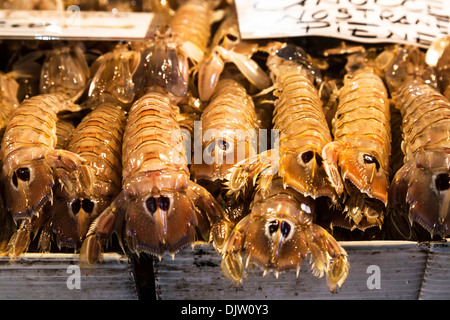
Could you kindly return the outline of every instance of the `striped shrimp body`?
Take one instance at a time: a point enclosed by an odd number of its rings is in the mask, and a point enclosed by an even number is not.
[[[169,25],[175,37],[178,38],[181,43],[181,50],[196,63],[198,63],[203,60],[211,35],[211,25],[222,18],[223,14],[221,11],[214,11],[215,5],[216,7],[215,1],[189,0],[183,3],[178,7],[173,16]]]
[[[239,283],[245,275],[245,269],[249,265],[255,264],[264,269],[264,274],[270,270],[277,276],[281,272],[293,269],[297,271],[297,277],[301,267],[302,261],[311,255],[312,271],[316,276],[321,277],[326,274],[327,284],[330,291],[335,291],[337,286],[341,287],[347,277],[349,270],[349,264],[346,252],[330,234],[323,228],[313,223],[314,203],[313,199],[304,196],[291,188],[285,188],[281,179],[276,178],[265,196],[257,192],[251,205],[251,212],[238,223],[231,233],[225,245],[222,261],[222,269],[225,276]],[[244,251],[246,258],[245,266],[241,255]]]
[[[71,136],[75,130],[75,125],[73,121],[69,119],[61,119],[61,118],[56,122],[56,127],[57,143],[55,147],[57,149],[65,149]]]
[[[7,206],[15,219],[23,217],[30,218],[35,215],[39,215],[44,204],[53,200],[52,188],[56,178],[61,181],[62,185],[70,189],[72,179],[76,179],[72,173],[82,162],[82,158],[70,152],[55,148],[57,142],[56,125],[58,119],[57,114],[62,111],[80,111],[79,106],[75,104],[64,95],[52,94],[47,94],[33,97],[22,102],[13,113],[4,134],[1,147],[3,164],[2,175],[5,185],[5,191]]]
[[[86,160],[82,168],[86,177],[85,185],[73,194],[68,194],[62,190],[58,190],[55,194],[55,201],[52,207],[53,215],[53,231],[56,235],[57,245],[71,247],[76,249],[80,247],[92,221],[104,210],[121,190],[121,159],[122,137],[126,121],[125,113],[116,102],[103,102],[82,119],[69,140],[67,150],[76,154]]]
[[[244,86],[239,82],[230,78],[221,79],[209,103],[201,115],[201,130],[197,131],[201,133],[201,137],[195,137],[202,140],[201,151],[203,157],[200,163],[194,159],[191,169],[193,179],[205,179],[210,181],[221,180],[225,179],[228,174],[230,169],[239,161],[250,157],[256,154],[257,131],[258,127],[254,103],[252,99],[248,94]],[[205,156],[212,158],[207,160]]]
[[[138,254],[142,252],[156,255],[160,257],[167,253],[174,255],[180,248],[198,241],[209,241],[211,236],[217,248],[223,245],[223,234],[224,228],[223,211],[212,196],[202,187],[190,180],[182,133],[176,119],[178,109],[171,102],[167,94],[154,91],[146,94],[136,101],[130,110],[123,139],[122,174],[123,179],[121,191],[108,208],[94,221],[82,246],[80,257],[80,261],[87,266],[95,264],[101,257],[102,247],[113,232],[123,236],[131,252]]]
[[[427,230],[431,236],[438,235],[445,237],[450,235],[450,115],[450,102],[434,88],[425,83],[426,79],[419,77],[411,77],[403,83],[392,81],[387,83],[394,84],[391,88],[396,105],[401,112],[403,117],[402,128],[403,135],[402,150],[404,154],[404,164],[396,173],[391,183],[389,198],[390,207],[394,215],[407,214],[411,226],[415,221]],[[386,73],[389,80],[394,80],[398,70],[411,67],[411,57],[422,54],[415,48],[407,48],[401,51]],[[413,66],[417,68],[417,62]]]
[[[269,189],[272,178],[277,175],[282,177],[284,186],[294,188],[305,196],[310,196],[314,198],[325,196],[335,202],[336,194],[323,167],[322,149],[326,144],[332,141],[331,134],[322,109],[322,104],[318,91],[313,84],[314,78],[320,79],[303,51],[299,48],[288,44],[269,56],[267,63],[272,73],[278,98],[275,102],[273,121],[273,128],[279,131],[278,144],[278,149],[272,149],[261,153],[245,163],[238,164],[231,173],[229,183],[230,193],[236,193],[244,187],[250,178],[255,179],[262,171],[260,186],[261,190]]]
[[[388,200],[389,174],[389,161],[391,152],[390,113],[387,91],[382,80],[371,68],[367,67],[358,70],[346,76],[344,84],[339,93],[339,104],[334,118],[332,122],[333,127],[334,141],[325,146],[322,153],[326,170],[339,195],[343,194],[345,189],[345,211],[349,219],[349,229],[359,228],[363,230],[372,226],[381,226],[384,218],[383,212]]]

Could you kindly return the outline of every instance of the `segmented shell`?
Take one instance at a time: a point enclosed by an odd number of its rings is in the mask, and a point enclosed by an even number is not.
[[[58,120],[57,113],[64,110],[70,110],[79,111],[78,107],[71,102],[66,95],[56,94],[42,94],[23,101],[20,105],[13,113],[4,135],[1,147],[4,165],[10,166],[8,159],[15,163],[32,159],[39,156],[31,153],[24,159],[15,159],[13,153],[24,148],[44,148],[54,149],[57,143],[56,124]]]
[[[231,79],[221,79],[207,106],[204,110],[201,116],[201,130],[197,131],[203,136],[196,136],[196,139],[201,139],[203,148],[199,151],[203,156],[207,150],[213,158],[211,163],[204,163],[206,159],[202,159],[202,163],[196,163],[195,158],[192,167],[193,177],[199,179],[204,178],[210,180],[223,179],[231,167],[239,161],[250,157],[257,154],[257,133],[258,128],[257,121],[257,117],[253,101],[242,84],[235,80]]]
[[[396,55],[385,71],[386,82],[389,86],[396,107],[402,114],[402,139],[401,148],[404,154],[404,163],[396,172],[391,182],[389,194],[390,219],[395,227],[394,232],[399,232],[402,237],[409,240],[422,238],[424,230],[428,231],[428,236],[439,235],[446,238],[450,233],[450,103],[437,89],[434,70],[426,62],[431,63],[435,66],[437,61],[433,54],[434,50],[433,45],[428,52],[428,57],[416,47],[408,46],[395,50]],[[417,228],[417,224],[421,225],[425,229]]]
[[[211,34],[210,29],[212,21],[212,9],[208,1],[194,0],[189,0],[182,4],[176,11],[170,24],[170,27],[173,33],[180,37],[183,42],[189,41],[197,46],[200,50],[205,51]]]
[[[274,124],[274,129],[280,129],[280,152],[287,152],[291,151],[299,153],[304,149],[312,149],[316,151],[320,154],[323,146],[332,140],[329,128],[322,110],[322,104],[317,90],[306,75],[294,71],[282,75],[279,81],[281,94],[275,104],[274,116],[273,120]]]
[[[403,119],[402,127],[403,137],[402,149],[405,155],[405,162],[413,159],[413,155],[419,150],[426,148],[450,148],[450,104],[446,98],[427,84],[409,84],[404,86],[398,90],[396,107],[401,111]]]
[[[97,107],[82,119],[72,136],[68,144],[68,150],[76,153],[86,160],[85,164],[91,168],[95,177],[93,188],[93,194],[99,197],[107,198],[115,196],[120,190],[121,186],[122,167],[121,163],[122,155],[122,138],[126,121],[125,113],[117,104],[105,102]]]
[[[314,197],[325,196],[334,197],[334,193],[323,168],[321,155],[323,147],[333,140],[323,110],[318,91],[310,80],[310,75],[303,69],[294,67],[281,74],[276,80],[280,93],[279,97],[275,104],[273,123],[273,129],[279,130],[280,175],[287,181],[287,185],[296,189],[304,194]]]
[[[334,186],[339,195],[344,194],[343,203],[343,211],[348,219],[338,222],[336,218],[333,224],[352,229],[357,228],[364,230],[373,226],[381,226],[384,219],[384,210],[388,201],[388,193],[390,169],[391,140],[390,117],[390,107],[386,87],[381,79],[371,67],[363,67],[347,75],[344,80],[344,84],[339,94],[339,104],[334,118],[332,122],[334,141],[323,148],[323,154],[325,167]]]
[[[72,121],[68,120],[60,119],[56,124],[57,143],[55,147],[58,149],[65,149],[68,143],[71,136],[75,130],[76,127]]]
[[[334,139],[342,142],[356,149],[366,149],[368,152],[376,154],[382,168],[388,172],[389,158],[391,153],[390,112],[387,91],[382,80],[370,69],[359,70],[353,74],[346,77],[344,84],[339,96],[339,103],[336,115],[333,121],[333,131]]]
[[[177,107],[173,105],[167,96],[156,92],[152,92],[145,95],[140,99],[134,103],[130,111],[123,139],[124,143],[122,148],[123,158],[122,162],[123,168],[123,179],[125,180],[135,173],[158,170],[163,170],[167,168],[171,168],[189,175],[186,155],[184,151],[183,138],[179,125],[176,120],[178,111]]]

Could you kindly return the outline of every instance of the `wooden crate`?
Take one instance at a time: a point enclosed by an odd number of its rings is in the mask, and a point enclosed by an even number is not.
[[[420,299],[446,299],[444,300],[450,299],[450,247],[448,242],[443,243],[432,243],[429,251],[425,273],[420,294]]]
[[[104,299],[118,299],[125,300],[138,299],[138,293],[132,265],[128,257],[115,253],[105,253],[103,264],[98,264],[94,271],[89,273],[83,269],[79,269],[78,254],[46,254],[28,253],[11,262],[9,257],[0,257],[0,300],[10,299],[19,300],[25,299],[32,300],[46,299],[50,300],[93,299],[99,300]]]
[[[164,300],[172,299],[181,300],[225,299],[240,300],[252,299],[265,300],[320,299],[424,299],[431,296],[432,284],[442,277],[448,282],[449,265],[444,266],[444,273],[436,267],[443,260],[450,264],[450,250],[446,243],[436,246],[405,241],[358,241],[354,242],[340,242],[348,253],[350,264],[350,273],[342,288],[333,294],[328,291],[325,277],[317,278],[311,274],[309,262],[304,260],[298,279],[294,270],[280,274],[277,280],[272,273],[262,277],[262,270],[250,270],[242,288],[230,287],[230,281],[224,278],[220,269],[220,257],[210,245],[200,245],[192,249],[188,247],[176,255],[174,260],[167,258],[154,262],[156,298]],[[450,295],[450,286],[441,283],[438,288]],[[435,255],[434,259],[428,259]],[[435,289],[432,293],[438,293]]]
[[[328,291],[325,278],[317,278],[311,274],[309,262],[304,260],[298,279],[294,270],[280,274],[278,279],[270,273],[263,277],[260,268],[251,269],[241,288],[230,286],[231,282],[223,277],[220,267],[220,258],[211,245],[198,245],[194,249],[188,248],[181,250],[173,260],[168,256],[164,256],[162,260],[150,259],[150,269],[147,262],[137,267],[125,256],[115,253],[106,253],[103,261],[91,274],[79,269],[78,254],[45,254],[27,253],[14,262],[6,257],[0,257],[0,299],[29,299],[38,300],[93,299],[126,300],[144,298],[163,300],[252,300],[341,299],[390,299],[394,300],[435,299],[450,299],[450,245],[446,242],[420,244],[406,241],[359,241],[354,242],[340,242],[349,255],[350,273],[342,288],[333,294]],[[146,283],[148,290],[155,291],[142,296],[142,283]],[[154,286],[147,284],[154,280]]]

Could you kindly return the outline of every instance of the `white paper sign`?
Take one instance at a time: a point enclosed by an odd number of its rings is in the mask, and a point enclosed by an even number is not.
[[[5,38],[60,39],[69,39],[113,40],[131,40],[144,39],[147,34],[147,30],[153,18],[153,13],[109,12],[95,12],[89,11],[83,12],[76,6],[69,6],[66,11],[24,10],[0,10],[0,37]]]
[[[422,47],[427,47],[437,38],[448,35],[450,26],[450,1],[446,0],[275,0],[235,0],[238,15],[241,38],[248,39],[304,36],[326,36],[371,43],[380,42],[388,42],[410,44]]]

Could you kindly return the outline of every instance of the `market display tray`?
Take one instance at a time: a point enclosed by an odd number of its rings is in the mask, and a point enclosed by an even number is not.
[[[336,299],[340,300],[375,299],[405,300],[450,299],[450,242],[432,242],[420,243],[408,241],[341,241],[340,243],[347,251],[350,263],[350,272],[343,286],[333,293],[328,290],[325,277],[317,278],[311,273],[309,259],[304,261],[298,277],[295,271],[280,273],[277,279],[271,272],[263,276],[262,270],[257,267],[249,269],[242,286],[238,287],[228,279],[224,278],[220,266],[221,259],[211,245],[204,244],[181,250],[173,259],[169,256],[153,260],[152,270],[148,270],[146,277],[154,282],[152,297],[158,300],[261,300]],[[67,300],[71,299],[88,300],[136,300],[141,298],[139,280],[135,268],[136,264],[127,256],[117,253],[105,253],[103,263],[98,264],[94,270],[79,269],[78,254],[67,254],[53,253],[49,254],[27,253],[14,261],[7,257],[0,257],[0,300],[47,299]]]
[[[0,300],[86,300],[90,299],[97,300],[135,300],[139,298],[132,263],[127,257],[116,253],[105,253],[102,263],[97,265],[95,269],[90,271],[80,268],[77,254],[70,254],[50,253],[46,254],[34,253],[27,253],[12,261],[9,257],[0,257]]]
[[[255,268],[248,271],[248,275],[239,289],[223,276],[220,267],[220,258],[211,245],[199,245],[194,248],[187,248],[179,252],[174,259],[164,258],[160,261],[155,259],[154,266],[156,299],[197,300],[207,299],[212,300],[226,299],[239,300],[281,300],[304,299],[391,299],[395,300],[440,299],[450,299],[450,246],[448,242],[437,242],[421,243],[406,241],[354,241],[340,243],[347,251],[350,263],[350,271],[347,279],[341,288],[333,294],[328,290],[325,277],[317,278],[310,271],[309,259],[303,262],[298,278],[295,271],[288,271],[280,274],[277,279],[271,272],[262,277],[262,270]]]

